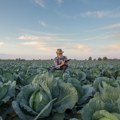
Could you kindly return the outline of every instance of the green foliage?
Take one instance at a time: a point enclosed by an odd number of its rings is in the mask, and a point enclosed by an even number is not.
[[[36,61],[36,60],[31,61],[19,60],[15,61],[11,60],[5,61],[0,60],[0,116],[0,120],[4,119],[17,120],[120,120],[120,93],[119,95],[120,87],[120,60],[108,60],[105,58],[94,61],[90,60],[81,61],[75,60],[71,60],[68,69],[64,72],[60,70],[53,72],[49,73],[48,68],[53,64],[51,60],[40,60]]]
[[[82,112],[82,116],[83,120],[105,120],[103,119],[108,120],[119,120],[120,112],[120,97],[119,90],[120,92],[120,87],[115,88],[110,86],[106,86],[106,88],[104,88],[101,92],[97,92],[94,97],[95,98],[91,99],[89,103],[83,108]]]
[[[99,77],[97,78],[96,78],[93,84],[93,85],[97,92],[98,91],[99,91],[103,89],[107,86],[118,87],[119,86],[118,82],[114,79],[112,79],[105,77]]]
[[[13,82],[9,81],[6,83],[1,83],[0,86],[0,105],[9,101],[9,99],[15,96],[15,87],[16,83],[14,80]]]
[[[99,110],[101,111],[97,111],[93,114],[93,118],[91,119],[96,120],[119,120],[116,116],[110,113],[105,110]]]
[[[62,114],[67,110],[65,109],[72,109],[75,105],[78,100],[78,95],[76,89],[69,83],[65,83],[60,80],[56,80],[53,76],[47,73],[42,75],[37,75],[33,81],[32,84],[30,84],[22,88],[21,92],[18,95],[16,101],[12,101],[14,102],[12,104],[14,109],[18,115],[22,120],[32,119],[36,120],[39,118],[45,118],[54,116],[55,113]],[[57,94],[55,88],[57,88]]]

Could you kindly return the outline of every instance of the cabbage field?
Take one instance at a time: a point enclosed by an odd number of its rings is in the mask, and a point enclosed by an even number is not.
[[[0,120],[120,120],[120,60],[109,60],[103,61],[105,60],[97,61],[92,60],[86,61],[88,60],[81,61],[75,60],[71,60],[69,64],[69,68],[65,72],[58,70],[54,72],[48,72],[48,68],[53,64],[53,60],[36,60],[30,61],[26,60],[1,60],[0,63]]]

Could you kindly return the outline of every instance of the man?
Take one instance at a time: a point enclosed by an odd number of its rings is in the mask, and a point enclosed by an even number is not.
[[[57,49],[56,53],[57,55],[58,56],[54,58],[54,65],[51,69],[50,71],[52,72],[56,70],[61,70],[65,71],[68,67],[68,61],[69,61],[66,56],[63,56],[64,51],[63,53],[62,49]]]

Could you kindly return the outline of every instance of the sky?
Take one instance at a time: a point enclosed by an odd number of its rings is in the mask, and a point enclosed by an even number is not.
[[[4,59],[12,58],[35,59],[50,59],[56,57],[56,48],[61,48],[64,52],[64,56],[65,54],[68,58],[83,59],[87,59],[90,55],[93,58],[103,57],[106,56],[109,58],[120,58],[120,0],[0,0],[0,58],[6,58]]]

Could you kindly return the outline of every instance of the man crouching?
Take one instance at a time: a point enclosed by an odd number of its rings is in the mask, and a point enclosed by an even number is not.
[[[54,58],[54,66],[49,70],[52,72],[56,70],[61,70],[65,71],[68,67],[68,61],[69,61],[71,60],[66,58],[68,57],[64,56],[63,55],[64,51],[63,53],[62,49],[57,49],[56,53],[57,55],[58,56]]]

